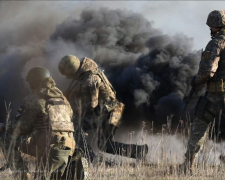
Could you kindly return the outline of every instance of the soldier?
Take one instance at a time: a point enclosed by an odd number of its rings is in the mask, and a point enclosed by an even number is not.
[[[103,147],[106,140],[115,129],[115,128],[119,126],[122,113],[124,107],[122,103],[118,102],[116,98],[115,91],[110,83],[102,71],[98,69],[98,65],[92,60],[86,57],[85,57],[81,63],[77,57],[70,55],[66,55],[68,56],[63,57],[59,64],[59,70],[61,74],[66,75],[67,78],[77,80],[76,84],[68,90],[70,91],[69,99],[74,110],[78,115],[77,119],[81,120],[76,122],[81,126],[84,131],[91,129],[98,126],[99,127],[104,126],[104,128],[99,131],[105,130],[101,134],[99,139],[98,144],[101,150],[103,150]],[[119,110],[117,118],[114,117],[116,113],[112,114],[115,110]],[[112,116],[110,119],[110,115]]]
[[[210,28],[212,38],[207,45],[204,52],[203,52],[201,61],[199,66],[199,70],[197,76],[193,78],[192,83],[192,87],[196,87],[203,84],[207,84],[207,92],[205,96],[200,98],[197,104],[196,111],[196,117],[193,123],[193,125],[190,138],[188,142],[187,149],[185,157],[184,167],[186,170],[187,166],[192,173],[194,161],[199,151],[202,149],[205,139],[208,135],[210,127],[215,118],[221,118],[221,115],[225,113],[224,109],[225,103],[224,95],[225,95],[225,46],[225,10],[214,10],[208,15],[207,24]]]
[[[124,151],[124,155],[128,155],[130,152],[130,156],[133,157],[137,155],[137,149],[143,149],[142,146],[128,145],[120,143],[114,142],[112,140],[113,135],[115,134],[115,130],[119,127],[124,107],[123,103],[119,102],[116,98],[116,93],[113,87],[103,72],[94,61],[86,57],[81,61],[76,57],[72,55],[67,55],[62,58],[59,64],[59,71],[68,78],[73,80],[68,90],[68,98],[70,102],[73,109],[77,116],[75,121],[76,121],[79,127],[86,131],[93,128],[97,128],[99,130],[98,137],[98,145],[99,149],[108,153],[117,154],[118,149],[122,150],[122,146]],[[133,152],[131,149],[128,153],[128,146],[133,148]],[[82,137],[79,134],[78,137]]]
[[[55,81],[51,78],[50,73],[45,67],[35,67],[30,70],[26,78],[32,93],[25,98],[18,111],[14,120],[7,123],[5,127],[5,132],[2,136],[1,146],[3,147],[3,152],[6,158],[7,163],[18,179],[28,179],[29,175],[27,166],[22,157],[20,152],[33,156],[37,158],[37,166],[35,176],[37,178],[45,179],[46,177],[50,177],[50,179],[61,179],[67,165],[69,156],[72,156],[75,148],[75,142],[73,137],[74,127],[73,122],[71,121],[73,114],[71,107],[67,100],[56,86]],[[1,132],[3,124],[0,124]]]

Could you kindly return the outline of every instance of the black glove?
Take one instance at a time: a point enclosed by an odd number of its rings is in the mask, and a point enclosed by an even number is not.
[[[191,85],[193,89],[194,88],[196,87],[195,80],[196,80],[196,76],[194,76],[191,81]]]

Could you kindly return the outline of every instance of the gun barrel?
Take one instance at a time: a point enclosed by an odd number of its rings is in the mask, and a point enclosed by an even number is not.
[[[128,144],[112,141],[108,141],[106,145],[106,148],[105,152],[111,154],[118,154],[122,156],[133,158],[142,159],[140,158],[145,158],[145,157],[148,152],[148,146],[147,144],[141,145],[132,144]]]

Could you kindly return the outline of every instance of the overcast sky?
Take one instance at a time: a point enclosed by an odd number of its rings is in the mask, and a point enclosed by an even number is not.
[[[208,27],[206,24],[206,20],[208,15],[212,10],[219,9],[225,9],[225,3],[222,1],[214,2],[216,1],[159,1],[161,2],[153,1],[124,1],[120,2],[120,1],[115,2],[111,1],[107,1],[105,2],[87,2],[83,3],[77,2],[66,2],[64,7],[70,9],[70,11],[78,4],[85,8],[85,7],[92,8],[107,7],[111,9],[123,8],[131,10],[135,12],[141,13],[147,19],[154,22],[155,26],[161,29],[165,33],[172,34],[179,33],[183,33],[189,36],[194,38],[194,48],[198,49],[205,48],[206,44],[210,39],[210,32]]]
[[[210,39],[210,32],[208,27],[206,24],[206,20],[208,15],[212,10],[219,9],[225,9],[225,5],[224,1],[217,1],[219,2],[211,1],[161,1],[159,2],[155,1],[141,2],[137,1],[135,2],[131,1],[121,2],[112,2],[93,2],[88,6],[97,8],[103,6],[115,9],[118,8],[124,8],[129,9],[135,12],[141,13],[147,20],[154,21],[155,27],[159,28],[164,32],[170,34],[179,33],[183,33],[189,36],[194,38],[194,48],[198,49],[205,48],[206,44]],[[74,8],[71,5],[70,8]]]
[[[183,33],[189,36],[194,38],[194,48],[199,49],[204,48],[210,39],[210,32],[208,27],[205,23],[209,12],[216,9],[225,9],[225,3],[222,1],[215,2],[211,1],[162,1],[159,2],[155,1],[116,1],[82,2],[78,1],[74,2],[69,1],[67,2],[60,2],[56,1],[52,2],[36,2],[0,2],[0,18],[1,26],[4,26],[5,20],[10,19],[11,20],[17,18],[19,21],[24,20],[31,15],[42,16],[46,17],[49,16],[56,15],[59,17],[53,22],[48,22],[54,25],[59,24],[63,20],[69,16],[73,15],[79,18],[79,14],[83,9],[88,8],[93,8],[97,9],[101,7],[107,7],[111,9],[125,8],[126,9],[143,14],[144,17],[149,20],[154,22],[155,27],[159,28],[165,33],[172,34],[177,33]],[[51,27],[54,29],[54,26]]]

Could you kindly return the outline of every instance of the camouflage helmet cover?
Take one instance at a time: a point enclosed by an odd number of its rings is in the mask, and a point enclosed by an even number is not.
[[[225,10],[215,10],[211,12],[210,12],[208,16],[206,24],[210,27],[212,28],[221,27],[225,27]]]
[[[80,66],[80,60],[75,56],[71,55],[67,55],[63,57],[59,63],[58,68],[61,74],[64,75],[74,75],[76,73]]]
[[[50,77],[50,73],[49,70],[43,67],[35,67],[31,69],[28,73],[26,77],[26,82],[27,80],[29,84],[32,90],[33,89],[34,89],[40,86],[43,81],[44,80],[49,77]]]

